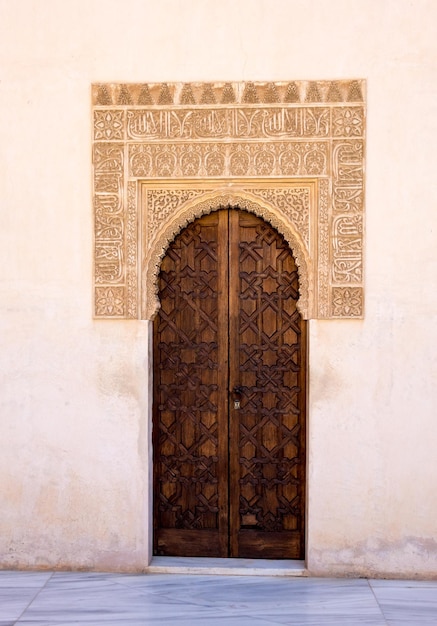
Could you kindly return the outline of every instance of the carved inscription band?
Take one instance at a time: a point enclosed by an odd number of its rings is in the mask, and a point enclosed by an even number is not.
[[[157,311],[156,280],[160,262],[168,245],[179,229],[197,216],[226,205],[251,211],[267,220],[284,235],[292,248],[299,269],[300,285],[300,310],[305,318],[360,318],[364,310],[363,277],[365,82],[361,80],[299,81],[268,83],[211,83],[97,84],[92,86],[95,249],[95,316],[99,318],[148,319]]]

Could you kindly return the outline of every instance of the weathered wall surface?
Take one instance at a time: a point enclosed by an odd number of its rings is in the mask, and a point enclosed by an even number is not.
[[[148,323],[131,321],[92,321],[92,252],[90,83],[95,82],[133,82],[366,78],[368,88],[366,222],[366,312],[364,320],[310,321],[308,567],[313,574],[431,576],[437,573],[435,461],[437,360],[436,355],[437,268],[435,164],[437,46],[435,38],[436,4],[431,0],[273,0],[188,0],[184,1],[94,0],[56,1],[0,0],[0,282],[0,566],[5,567],[62,567],[131,570],[144,568],[149,558],[149,510]]]

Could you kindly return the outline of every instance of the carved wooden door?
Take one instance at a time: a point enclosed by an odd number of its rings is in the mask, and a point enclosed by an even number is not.
[[[159,555],[264,558],[304,558],[305,441],[305,370],[306,326],[296,307],[298,295],[298,276],[292,253],[280,234],[260,218],[240,210],[220,210],[193,222],[172,243],[162,263],[159,288],[161,308],[154,325],[154,552]]]

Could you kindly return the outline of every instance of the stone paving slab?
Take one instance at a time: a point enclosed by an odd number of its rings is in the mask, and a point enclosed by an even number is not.
[[[272,626],[276,625],[305,626],[413,626],[437,624],[437,581],[373,580],[362,579],[176,574],[144,574],[140,575],[66,572],[32,572],[0,571],[0,626],[70,626],[74,625],[99,626],[105,625],[152,626],[176,624],[180,626]]]

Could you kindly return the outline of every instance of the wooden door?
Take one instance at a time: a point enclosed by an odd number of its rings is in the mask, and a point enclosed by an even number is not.
[[[298,276],[292,253],[280,234],[260,218],[240,210],[220,210],[193,222],[172,243],[162,263],[159,288],[161,308],[154,325],[154,552],[159,555],[264,558],[304,558],[305,465],[305,378],[306,326],[296,307],[298,295]]]

